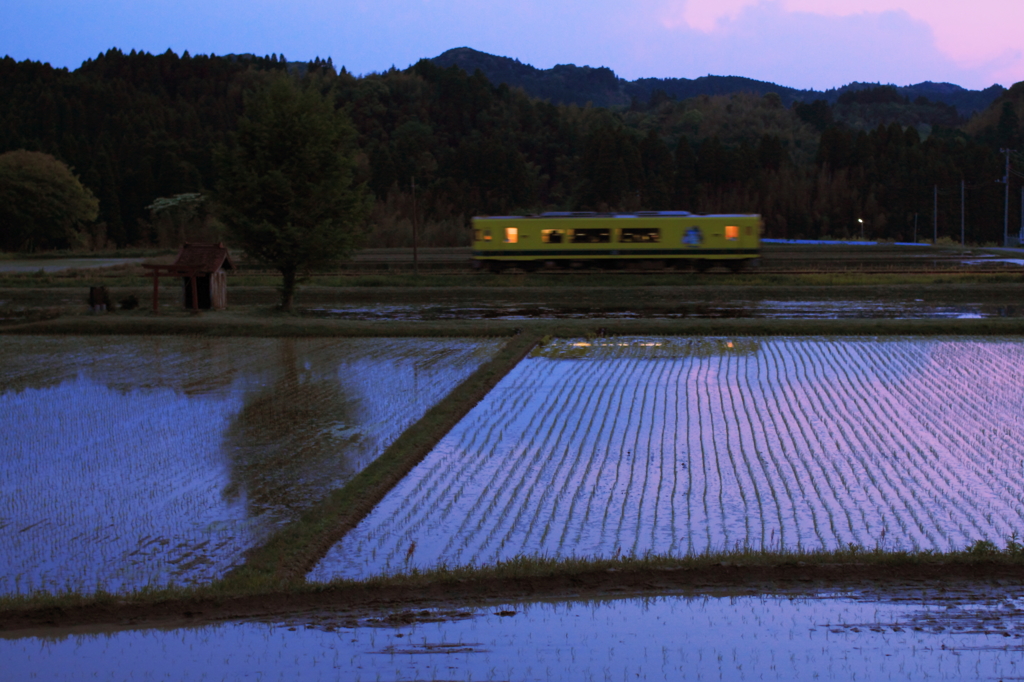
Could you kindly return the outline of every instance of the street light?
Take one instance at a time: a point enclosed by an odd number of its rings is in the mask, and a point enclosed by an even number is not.
[[[864,241],[865,237],[864,236],[864,223],[863,219],[858,218],[858,222],[860,223],[861,233],[861,241]]]

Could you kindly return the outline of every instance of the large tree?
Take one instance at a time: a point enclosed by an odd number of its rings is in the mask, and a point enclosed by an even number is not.
[[[358,228],[366,206],[364,187],[353,184],[353,166],[355,133],[344,111],[335,107],[333,101],[315,88],[315,83],[299,84],[286,74],[275,74],[261,87],[248,95],[233,144],[221,155],[221,177],[216,194],[220,215],[232,236],[248,254],[282,272],[281,308],[291,310],[298,275],[322,268],[350,255],[362,236]]]
[[[79,228],[83,223],[95,220],[98,214],[98,201],[63,162],[47,154],[22,150],[0,154],[0,249],[10,251],[34,251],[38,249],[69,248],[78,245]]]

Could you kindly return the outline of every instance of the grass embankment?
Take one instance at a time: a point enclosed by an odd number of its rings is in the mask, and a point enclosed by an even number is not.
[[[316,275],[307,280],[306,286],[371,288],[378,287],[424,288],[462,287],[495,287],[499,288],[532,287],[541,288],[605,286],[628,287],[678,286],[682,287],[703,286],[735,287],[740,286],[884,286],[900,284],[957,284],[1024,283],[1024,276],[1019,272],[982,272],[967,270],[952,270],[940,273],[924,272],[865,273],[854,270],[838,270],[834,272],[807,274],[765,273],[734,274],[725,272],[695,273],[671,273],[595,272],[553,274],[501,274],[466,272],[439,273],[415,275],[410,273]],[[16,288],[51,287],[55,288],[104,285],[110,288],[128,288],[151,287],[151,279],[129,266],[120,266],[115,270],[79,270],[51,273],[0,273],[0,287]],[[229,276],[229,287],[259,286],[276,287],[280,285],[280,275],[265,273],[247,273],[243,271]]]
[[[1002,551],[983,541],[963,550],[946,552],[845,549],[833,551],[767,551],[735,550],[688,557],[647,556],[610,559],[583,559],[517,558],[486,567],[441,568],[355,581],[344,580],[322,583],[227,580],[201,587],[146,589],[123,595],[63,593],[0,598],[0,631],[92,625],[132,626],[197,624],[228,619],[262,617],[326,608],[339,613],[349,610],[417,608],[543,599],[585,599],[629,594],[704,593],[717,589],[740,590],[747,594],[856,589],[870,583],[876,586],[933,581],[948,583],[1010,581],[1019,584],[1024,573],[1024,556],[1018,544]]]
[[[107,334],[128,335],[181,335],[239,337],[362,337],[449,336],[472,337],[510,335],[520,331],[538,338],[544,336],[573,338],[622,335],[641,336],[877,336],[1024,335],[1024,318],[940,319],[719,319],[697,318],[675,319],[448,320],[399,322],[385,321],[353,321],[310,318],[281,314],[249,315],[237,313],[156,315],[147,314],[92,316],[68,316],[0,327],[0,334],[67,335]]]

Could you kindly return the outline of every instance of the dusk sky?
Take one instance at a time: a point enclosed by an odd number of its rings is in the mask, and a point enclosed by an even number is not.
[[[405,66],[453,47],[467,46],[545,68],[561,63],[609,67],[622,77],[697,77],[710,74],[746,76],[793,87],[824,89],[857,80],[905,85],[927,80],[952,82],[973,89],[1024,80],[1024,3],[1019,0],[638,0],[631,3],[609,0],[295,0],[150,0],[6,0],[0,7],[0,54],[75,68],[83,61],[111,47],[159,52],[284,54],[290,61],[332,56],[334,63],[358,74]]]

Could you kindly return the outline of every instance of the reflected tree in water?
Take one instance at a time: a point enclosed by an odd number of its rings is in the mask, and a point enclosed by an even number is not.
[[[230,483],[224,492],[228,498],[244,498],[251,516],[269,514],[279,520],[290,519],[356,473],[363,435],[359,427],[360,399],[347,392],[343,382],[339,380],[336,363],[317,362],[315,354],[300,356],[294,339],[281,340],[275,378],[246,396],[243,407],[225,431],[223,446],[230,470]]]

